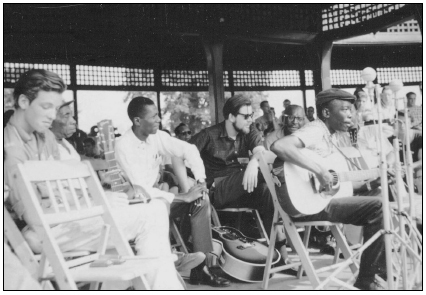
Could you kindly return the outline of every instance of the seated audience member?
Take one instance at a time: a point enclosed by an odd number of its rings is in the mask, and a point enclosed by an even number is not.
[[[297,105],[290,105],[285,109],[284,113],[285,123],[283,127],[279,129],[274,131],[267,136],[264,142],[265,149],[269,149],[273,142],[285,136],[290,135],[295,131],[299,129],[305,125],[305,115],[302,107]]]
[[[253,112],[250,99],[237,94],[226,101],[223,109],[224,121],[215,125],[202,130],[189,141],[199,149],[206,169],[207,185],[213,192],[210,197],[213,205],[217,209],[232,207],[248,207],[260,210],[266,231],[270,234],[274,209],[271,196],[266,184],[258,169],[259,165],[256,158],[258,153],[264,150],[261,135],[253,126]],[[277,249],[284,245],[281,239],[277,245]],[[250,160],[251,152],[253,155]]]
[[[95,140],[93,138],[89,137],[85,139],[84,139],[83,143],[84,147],[84,156],[88,158],[94,158],[96,159],[101,157],[97,154],[97,149]]]
[[[159,129],[160,119],[158,115],[158,110],[153,101],[145,97],[134,97],[128,106],[128,115],[133,125],[116,143],[115,151],[118,162],[132,184],[142,186],[153,198],[162,197],[170,200],[170,217],[175,218],[186,214],[190,214],[194,252],[201,252],[208,255],[213,249],[210,217],[211,207],[208,199],[202,200],[198,207],[194,202],[203,196],[203,192],[207,192],[205,185],[205,175],[204,164],[196,147],[184,141],[172,137]],[[179,158],[187,161],[198,183],[188,190],[188,186],[183,188],[183,193],[177,194],[165,191],[155,187],[157,183],[161,163],[164,156]],[[210,272],[207,265],[202,264],[191,271],[190,280],[192,284],[208,284],[214,286],[228,286],[231,282]],[[176,167],[174,167],[175,173],[180,174],[176,172]]]
[[[300,150],[304,148],[315,151],[318,155],[324,158],[337,151],[335,147],[337,131],[346,132],[351,125],[351,105],[355,100],[354,96],[340,89],[329,89],[319,93],[316,98],[316,103],[318,119],[293,133],[292,135],[281,138],[271,146],[271,150],[283,161],[287,161],[304,168],[315,174],[320,183],[322,188],[327,188],[333,180],[333,176],[327,169],[302,154]],[[294,221],[327,221],[364,226],[363,234],[364,241],[368,241],[374,234],[383,228],[382,202],[380,198],[369,197],[333,198],[327,206],[318,214],[292,216]],[[373,290],[381,288],[380,284],[375,278],[376,274],[386,280],[386,261],[384,253],[384,239],[382,235],[364,251],[361,258],[359,274],[354,286],[362,289]],[[280,201],[285,211],[289,208],[285,200],[284,195],[288,194],[287,186],[282,172],[277,176],[282,186],[276,186]],[[353,187],[358,191],[368,191],[368,187],[365,183],[362,187]]]
[[[79,129],[78,128],[77,123],[76,123],[75,124],[75,132],[70,136],[65,139],[76,149],[76,151],[81,155],[85,154],[84,153],[84,144],[83,142],[88,136],[85,132]],[[76,122],[76,120],[76,119],[77,118],[73,117],[74,121]]]
[[[187,142],[191,139],[192,135],[192,133],[188,126],[186,124],[182,123],[176,127],[174,131],[177,138],[186,142]]]
[[[283,105],[284,109],[278,120],[279,124],[282,127],[283,126],[285,122],[285,118],[284,113],[285,109],[290,105],[291,105],[291,103],[289,99],[285,99],[283,102]]]
[[[314,115],[315,111],[314,107],[308,107],[307,114],[307,118],[309,121],[310,122],[314,121],[315,119]]]
[[[382,126],[385,136],[391,140],[393,135],[393,127],[395,115],[395,110],[393,97],[393,93],[389,86],[385,86],[382,91],[380,96],[380,100],[382,112],[381,116],[384,124]],[[372,109],[372,115],[374,120],[378,121],[378,115],[377,100],[376,103]],[[373,122],[369,122],[368,125]]]
[[[422,129],[422,113],[423,111],[421,106],[417,106],[416,103],[416,94],[412,92],[410,92],[406,94],[408,111],[412,122],[412,128],[415,129]]]
[[[260,108],[262,109],[263,113],[263,115],[255,120],[254,124],[258,131],[262,132],[262,133],[265,137],[270,133],[275,130],[278,130],[279,126],[278,124],[278,120],[275,116],[274,110],[273,112],[270,107],[268,101],[262,101],[260,104]]]
[[[11,189],[10,201],[13,208],[19,218],[23,218],[27,223],[31,232],[33,225],[27,215],[29,208],[24,207],[21,199],[29,196],[20,195],[17,186],[19,185],[13,177],[17,170],[17,164],[31,160],[36,161],[59,160],[64,153],[59,150],[59,146],[66,150],[68,146],[57,143],[55,136],[49,129],[63,102],[62,94],[65,90],[66,86],[61,78],[56,73],[39,69],[28,71],[21,75],[14,89],[14,95],[16,112],[4,130],[4,137],[6,157],[5,166],[5,173],[6,183]],[[167,210],[163,202],[158,201],[130,206],[114,200],[127,199],[127,195],[111,193],[107,195],[112,207],[112,214],[128,240],[136,240],[136,247],[137,255],[158,256],[170,255],[169,231]],[[58,225],[51,229],[54,237],[62,237],[58,242],[61,251],[97,250],[97,242],[100,238],[103,225],[100,219],[94,218],[85,220]],[[146,279],[153,289],[183,289],[172,261],[168,261],[146,275]],[[67,111],[63,111],[59,114],[59,118],[67,117]],[[66,131],[56,133],[63,137]],[[44,209],[46,205],[42,200],[41,205]],[[73,117],[69,116],[68,120]]]

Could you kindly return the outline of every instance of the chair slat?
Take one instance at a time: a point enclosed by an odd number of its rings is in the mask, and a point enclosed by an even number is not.
[[[71,191],[72,199],[73,197],[74,204],[77,209],[78,210],[82,209],[81,208],[78,196],[77,195],[73,184],[73,180],[71,179],[67,179],[70,191]]]
[[[59,208],[57,202],[56,197],[53,191],[52,187],[50,183],[50,181],[45,181],[46,186],[48,191],[49,198],[51,202],[52,207],[53,207],[55,212],[59,212]]]
[[[87,187],[84,182],[83,178],[78,178],[84,199],[86,204],[88,208],[92,207],[92,204],[89,198],[87,191]]]
[[[51,180],[64,179],[75,179],[79,177],[90,177],[90,170],[86,164],[78,161],[72,160],[67,161],[27,161],[22,164],[24,168],[29,181],[31,182]]]
[[[68,212],[70,211],[70,207],[66,196],[62,185],[62,181],[58,180],[57,179],[56,183],[59,191],[62,198],[62,199],[66,212]]]
[[[104,214],[104,210],[102,206],[96,206],[89,209],[82,209],[78,211],[64,212],[50,214],[46,214],[45,217],[46,220],[49,225],[55,225],[63,223],[86,219],[98,216]]]

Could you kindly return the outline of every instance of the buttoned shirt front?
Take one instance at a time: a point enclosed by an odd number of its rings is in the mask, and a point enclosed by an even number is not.
[[[131,128],[123,136],[118,139],[115,148],[115,152],[118,163],[132,184],[141,186],[150,194],[151,198],[161,197],[166,199],[171,203],[174,198],[174,194],[154,188],[164,157],[178,157],[184,159],[197,180],[206,178],[205,173],[204,166],[199,153],[196,147],[186,142],[172,137],[163,131],[159,130],[156,134],[149,135],[146,141],[140,141],[136,136]]]
[[[225,120],[223,122],[205,129],[200,132],[191,138],[190,143],[194,144],[199,150],[206,169],[207,179],[207,183],[212,183],[214,178],[227,176],[237,171],[244,169],[246,167],[240,163],[244,158],[246,163],[249,158],[249,151],[253,152],[253,149],[261,145],[263,149],[261,135],[254,127],[252,123],[249,134],[238,133],[236,140],[228,136],[225,125]]]

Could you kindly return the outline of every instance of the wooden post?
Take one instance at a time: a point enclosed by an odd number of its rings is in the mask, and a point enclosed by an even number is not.
[[[69,87],[73,92],[73,98],[74,102],[73,103],[75,120],[78,127],[78,111],[77,92],[77,80],[76,65],[75,63],[71,63],[70,66],[70,87]]]
[[[225,100],[224,96],[223,73],[223,40],[218,38],[210,37],[203,37],[203,43],[205,50],[207,60],[207,64],[209,80],[209,102],[212,125],[216,124],[220,122],[224,119],[222,111],[224,104]]]
[[[331,41],[314,41],[313,43],[308,45],[308,53],[313,69],[314,90],[316,94],[323,90],[329,89],[332,87],[331,82],[331,57],[333,42]]]

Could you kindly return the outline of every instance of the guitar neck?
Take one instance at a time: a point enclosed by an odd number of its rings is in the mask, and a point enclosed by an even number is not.
[[[110,178],[111,182],[111,190],[114,192],[122,192],[125,190],[126,186],[123,181],[120,175],[120,171],[116,160],[114,151],[107,151],[109,152],[105,152],[105,159],[107,163],[109,180]]]
[[[378,177],[380,177],[380,170],[378,169],[373,169],[369,170],[362,170],[352,171],[340,172],[338,173],[339,179],[341,182],[352,181],[364,181],[377,178]]]

